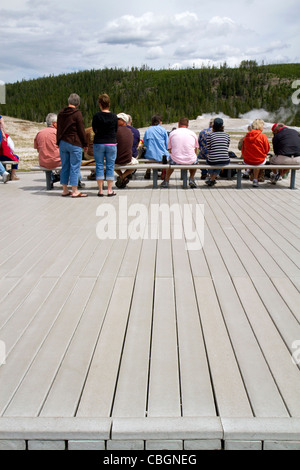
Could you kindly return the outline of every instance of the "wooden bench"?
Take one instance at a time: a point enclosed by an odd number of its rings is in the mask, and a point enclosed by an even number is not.
[[[6,168],[7,165],[10,165],[11,166],[11,170],[13,166],[19,164],[19,161],[14,161],[8,160],[10,161],[0,161],[5,168]]]
[[[128,169],[137,170],[143,170],[145,171],[150,168],[153,172],[153,188],[157,188],[158,184],[158,171],[169,168],[171,166],[168,164],[164,165],[159,163],[154,163],[141,163],[134,165],[115,165],[115,170],[119,170],[119,169],[123,171]],[[61,170],[61,166],[50,170],[40,166],[36,166],[31,168],[32,171],[44,171],[46,176],[46,190],[52,190],[51,177],[51,172],[57,170]],[[91,165],[84,165],[80,167],[80,171],[85,170],[95,170],[97,166]]]
[[[136,170],[142,170],[144,171],[148,169],[153,171],[153,188],[158,188],[158,171],[170,168],[173,170],[180,170],[184,189],[188,188],[188,170],[193,169],[201,170],[205,169],[208,170],[210,169],[237,170],[237,181],[236,185],[237,189],[241,189],[242,185],[242,171],[248,169],[254,169],[267,170],[280,169],[291,170],[290,181],[290,189],[295,189],[296,171],[300,169],[300,165],[267,165],[253,166],[244,164],[240,159],[234,159],[229,165],[223,166],[212,166],[205,163],[199,163],[196,165],[174,165],[155,163],[152,162],[148,163],[141,163],[134,165],[115,165],[115,170],[125,170],[129,169]],[[51,170],[45,168],[40,166],[30,168],[34,171],[44,171],[46,175],[46,185],[47,191],[51,189]],[[81,170],[95,170],[96,166],[91,166],[86,165],[81,166]],[[58,167],[53,170],[60,170],[62,167]]]

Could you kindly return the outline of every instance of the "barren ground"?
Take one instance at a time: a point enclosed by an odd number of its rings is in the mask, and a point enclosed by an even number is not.
[[[15,152],[20,158],[19,170],[29,170],[31,166],[38,164],[38,155],[33,145],[34,139],[38,131],[45,127],[45,123],[38,123],[11,117],[5,116],[4,117],[6,132],[10,135],[15,145]],[[243,135],[247,132],[247,128],[251,121],[244,119],[233,119],[224,117],[225,130],[231,135],[231,143],[230,150],[236,153],[237,157],[241,155],[238,149],[238,142]],[[190,121],[189,127],[198,135],[201,130],[208,127],[210,116],[205,116]],[[265,132],[268,136],[271,142],[272,135],[271,130],[272,123],[266,123]],[[177,123],[163,124],[168,131],[177,126]],[[146,128],[140,128],[141,137],[142,139]]]

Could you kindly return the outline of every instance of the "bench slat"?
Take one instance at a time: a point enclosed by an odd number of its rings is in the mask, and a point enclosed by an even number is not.
[[[188,180],[187,172],[191,169],[208,169],[206,170],[213,169],[237,170],[237,189],[241,189],[242,185],[242,170],[251,169],[258,169],[262,170],[269,169],[280,169],[291,170],[290,183],[290,189],[295,189],[296,175],[296,171],[300,169],[300,165],[248,165],[242,162],[237,161],[239,159],[234,159],[235,161],[227,165],[209,165],[205,163],[199,163],[195,165],[174,165],[155,163],[141,163],[134,165],[115,165],[115,170],[126,170],[130,169],[135,170],[144,170],[149,169],[153,170],[153,188],[157,188],[158,184],[158,170],[165,170],[169,168],[173,170],[180,170],[182,173],[183,187],[185,190],[188,186],[187,182]],[[45,171],[46,177],[46,186],[47,190],[51,190],[51,171],[53,171],[40,166],[36,166],[31,168],[32,171]],[[94,170],[97,166],[84,166],[81,166],[81,170]],[[61,166],[54,169],[57,170],[61,169]]]

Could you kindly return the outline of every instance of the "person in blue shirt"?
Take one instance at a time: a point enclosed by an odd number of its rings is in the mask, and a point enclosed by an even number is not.
[[[168,160],[169,156],[168,147],[168,135],[166,129],[162,125],[162,119],[160,115],[154,115],[152,118],[152,122],[150,127],[146,131],[144,135],[143,143],[146,148],[146,151],[144,157],[146,159],[159,162],[163,162],[164,160]],[[150,170],[146,170],[145,179],[150,179]]]

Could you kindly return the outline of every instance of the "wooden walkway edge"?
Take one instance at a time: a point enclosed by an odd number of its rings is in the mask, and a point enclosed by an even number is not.
[[[43,174],[35,173],[20,173],[21,181],[0,185],[2,203],[0,233],[0,344],[6,360],[0,367],[0,449],[111,450],[163,450],[300,449],[300,266],[299,237],[300,229],[299,190],[290,191],[286,180],[274,186],[264,182],[257,190],[245,181],[243,190],[237,190],[235,181],[219,180],[215,188],[208,188],[199,180],[198,188],[184,190],[175,172],[169,189],[153,189],[151,183],[136,175],[125,190],[117,190],[116,198],[97,198],[96,183],[86,182],[87,199],[60,198],[60,188],[45,192]],[[190,234],[203,236],[203,246],[188,244]],[[116,236],[104,238],[104,228]],[[155,208],[165,215],[159,219],[155,217]],[[183,222],[188,225],[189,232],[181,231]],[[167,219],[171,209],[170,225]]]

